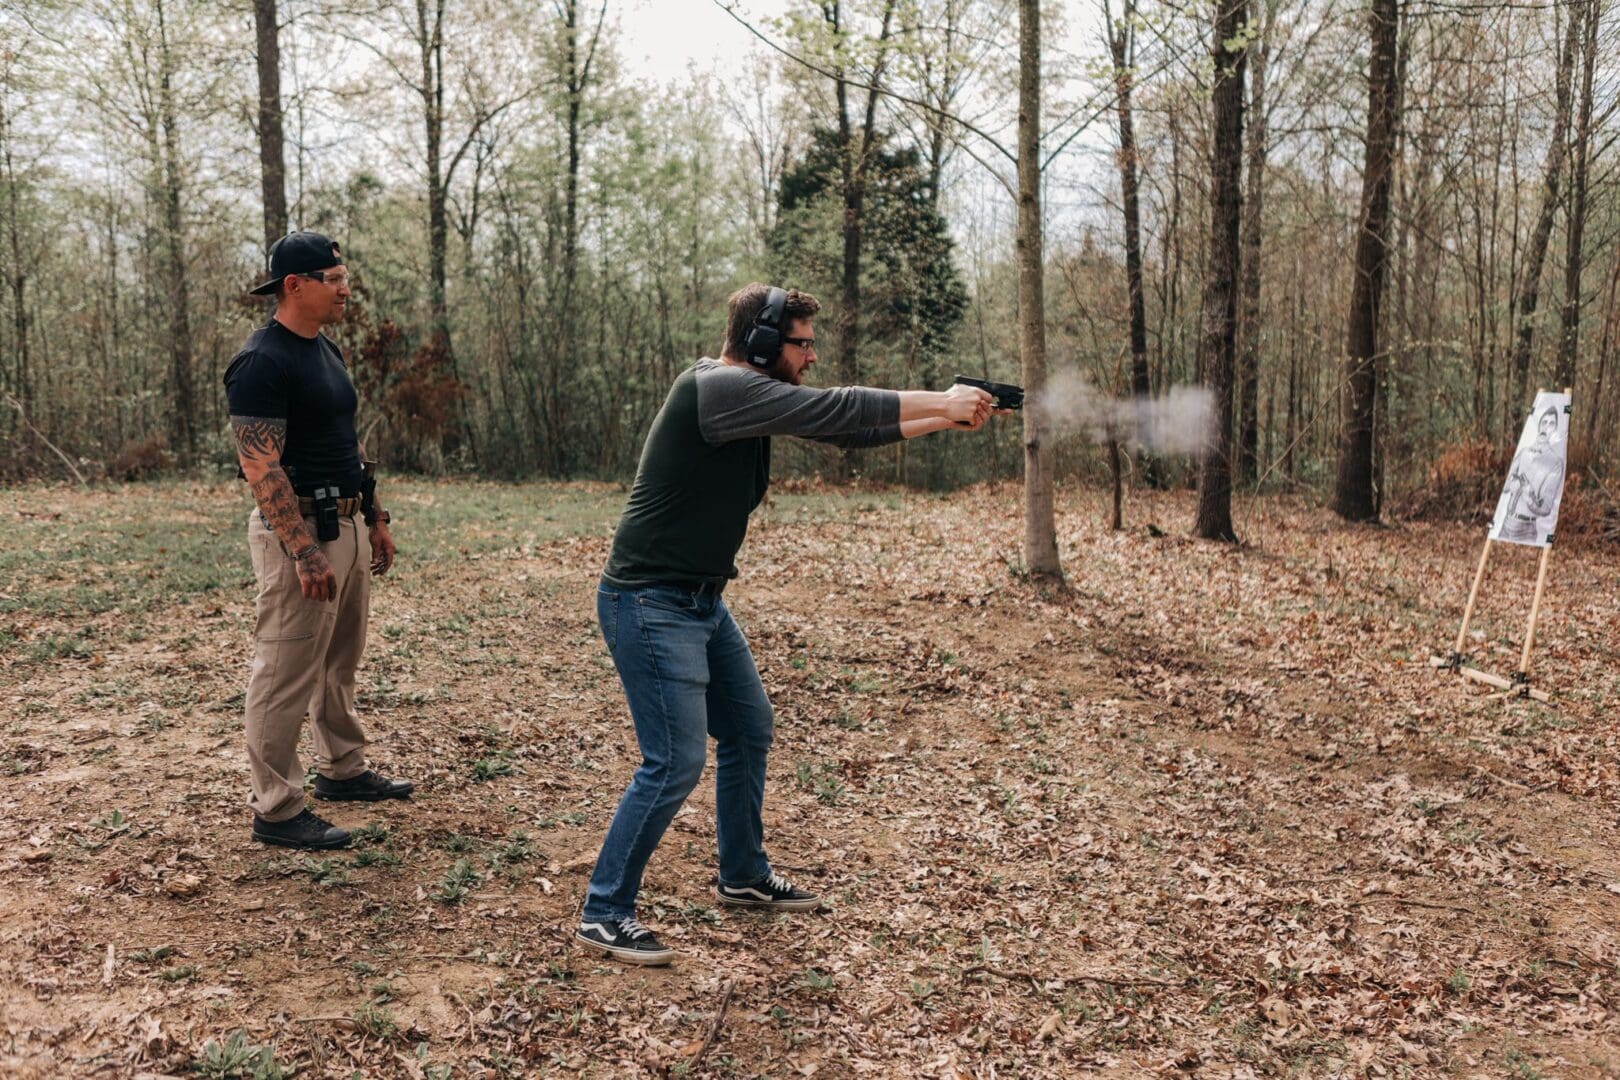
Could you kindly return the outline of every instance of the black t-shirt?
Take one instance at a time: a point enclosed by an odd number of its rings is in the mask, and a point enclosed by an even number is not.
[[[282,462],[298,494],[309,495],[315,488],[336,484],[346,496],[357,493],[363,476],[355,423],[357,394],[336,345],[322,335],[306,339],[273,319],[252,334],[229,364],[224,379],[231,416],[286,420],[287,433]]]

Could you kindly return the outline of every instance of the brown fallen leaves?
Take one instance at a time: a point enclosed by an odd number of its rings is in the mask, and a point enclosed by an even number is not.
[[[682,950],[674,968],[627,972],[568,945],[597,842],[638,756],[591,606],[606,534],[536,541],[533,520],[555,490],[399,485],[400,575],[379,585],[360,695],[375,762],[420,783],[412,803],[336,810],[340,824],[378,827],[356,851],[305,859],[248,842],[238,717],[252,592],[244,562],[222,585],[160,609],[3,615],[17,643],[0,654],[0,698],[17,706],[0,742],[0,992],[7,1030],[0,1071],[25,1075],[62,1061],[107,1062],[114,1072],[184,1072],[233,1034],[313,1076],[643,1075],[1065,1077],[1090,1072],[1208,1075],[1597,1075],[1616,1067],[1620,886],[1612,808],[1620,793],[1614,654],[1620,571],[1602,554],[1556,552],[1534,670],[1558,707],[1494,700],[1425,664],[1456,632],[1479,531],[1431,525],[1352,530],[1293,500],[1240,503],[1242,547],[1196,544],[1181,534],[1192,508],[1185,494],[1133,498],[1126,519],[1165,527],[1108,533],[1102,497],[1067,492],[1059,514],[1067,587],[1032,584],[1017,573],[1021,524],[1014,487],[981,488],[947,497],[877,493],[777,495],[755,525],[727,600],[753,645],[778,714],[766,799],[766,842],[776,867],[830,898],[825,914],[772,920],[715,905],[711,785],[702,785],[649,866],[640,916]],[[1492,569],[1473,648],[1482,664],[1513,664],[1534,566],[1509,552]],[[117,520],[121,497],[53,494],[74,521]],[[443,512],[465,500],[490,509],[465,527]],[[237,516],[220,488],[218,529]]]

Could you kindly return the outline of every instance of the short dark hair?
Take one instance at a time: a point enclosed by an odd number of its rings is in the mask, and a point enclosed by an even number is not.
[[[766,304],[771,286],[754,281],[732,293],[728,299],[728,317],[726,334],[722,350],[724,356],[745,359],[747,335]],[[788,289],[781,331],[786,335],[792,320],[813,318],[820,310],[819,302],[813,295],[796,290]]]

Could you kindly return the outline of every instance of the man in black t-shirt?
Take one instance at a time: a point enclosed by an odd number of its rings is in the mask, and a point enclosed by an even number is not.
[[[223,377],[241,468],[257,504],[248,521],[248,542],[258,587],[253,661],[246,696],[244,723],[252,783],[253,837],[261,842],[302,849],[346,847],[350,835],[307,810],[296,746],[306,712],[317,752],[315,797],[348,802],[408,797],[411,783],[386,779],[367,768],[364,737],[354,706],[355,674],[366,638],[370,574],[385,574],[396,557],[387,514],[373,498],[362,504],[365,470],[354,422],[357,396],[338,349],[319,330],[342,319],[350,293],[348,273],[336,243],[315,232],[294,232],[275,243],[268,258],[269,280],[252,292],[278,297],[276,315],[251,335]],[[362,513],[370,536],[363,536],[353,518]]]

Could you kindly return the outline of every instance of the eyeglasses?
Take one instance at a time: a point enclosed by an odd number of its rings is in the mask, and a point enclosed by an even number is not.
[[[324,283],[336,288],[347,286],[351,280],[347,271],[336,273],[325,271],[313,271],[298,274],[297,276]]]
[[[782,339],[784,343],[791,344],[809,352],[814,352],[815,338],[795,337],[790,337],[784,336]]]

